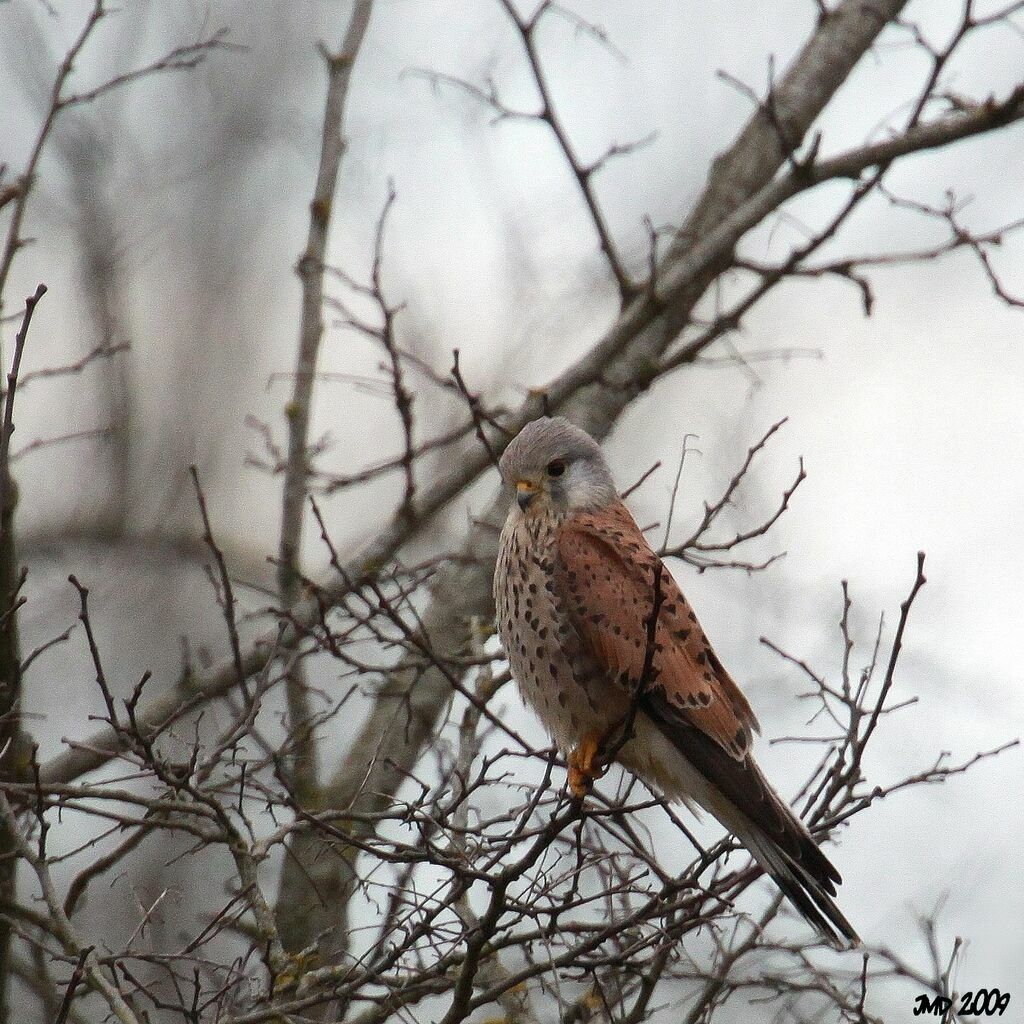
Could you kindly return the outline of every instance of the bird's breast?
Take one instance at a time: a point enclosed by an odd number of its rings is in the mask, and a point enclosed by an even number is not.
[[[574,748],[584,736],[607,731],[624,712],[622,691],[614,686],[583,645],[560,593],[557,577],[557,537],[560,520],[556,517],[511,515],[502,533],[495,575],[494,592],[499,632],[513,675],[526,702],[533,707],[552,737],[564,751]]]

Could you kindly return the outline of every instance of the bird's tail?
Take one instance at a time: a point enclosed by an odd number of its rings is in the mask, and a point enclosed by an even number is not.
[[[861,938],[833,900],[841,875],[819,847],[804,824],[761,776],[767,797],[775,804],[771,818],[782,827],[770,831],[757,823],[733,805],[723,814],[723,807],[712,810],[735,835],[805,919],[834,947],[841,950],[861,945]]]
[[[753,825],[749,830],[737,831],[737,836],[779,888],[807,921],[834,947],[841,950],[861,945],[860,937],[834,901],[835,887],[831,881],[813,876],[801,863],[797,862],[760,829]]]
[[[802,822],[769,783],[751,755],[737,761],[701,730],[673,722],[671,729],[662,724],[667,717],[660,713],[655,724],[681,756],[670,776],[673,781],[665,790],[672,799],[688,796],[706,809],[734,834],[808,922],[834,947],[842,949],[862,944],[859,936],[833,900],[841,876]]]

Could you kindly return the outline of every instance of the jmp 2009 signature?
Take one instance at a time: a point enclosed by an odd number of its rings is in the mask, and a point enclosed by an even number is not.
[[[998,989],[983,989],[968,991],[959,996],[960,1004],[958,1012],[959,1016],[1002,1016],[1012,999],[1009,992],[1002,992]],[[937,995],[933,997],[923,994],[916,998],[913,1012],[915,1016],[926,1014],[940,1016],[946,1014],[953,1005],[953,999]]]

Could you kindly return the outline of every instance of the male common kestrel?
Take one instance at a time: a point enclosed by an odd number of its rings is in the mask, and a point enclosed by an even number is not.
[[[836,946],[861,941],[831,898],[842,878],[797,817],[766,780],[751,754],[752,732],[760,728],[749,704],[714,652],[688,602],[620,499],[600,447],[588,434],[562,418],[541,418],[526,425],[500,458],[501,475],[517,493],[501,536],[493,587],[499,630],[514,678],[560,748],[568,753],[569,785],[577,797],[585,794],[608,752],[666,798],[704,807],[738,838],[808,921]]]

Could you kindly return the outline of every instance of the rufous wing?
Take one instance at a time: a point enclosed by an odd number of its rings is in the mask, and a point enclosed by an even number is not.
[[[559,533],[556,584],[586,648],[623,686],[636,690],[648,658],[652,669],[644,689],[679,723],[699,730],[737,761],[745,758],[758,724],[750,705],[715,655],[693,611],[673,578],[654,552],[624,505],[620,501],[603,510],[573,514],[564,522]],[[660,607],[651,650],[649,627],[657,593]]]

